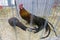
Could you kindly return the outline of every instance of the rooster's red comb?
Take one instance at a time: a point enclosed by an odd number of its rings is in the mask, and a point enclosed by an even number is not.
[[[19,8],[23,8],[23,4],[19,4]]]
[[[0,9],[2,9],[4,7],[0,5]]]
[[[23,6],[23,4],[19,4],[19,7]]]
[[[19,4],[22,6],[23,6],[23,4]]]

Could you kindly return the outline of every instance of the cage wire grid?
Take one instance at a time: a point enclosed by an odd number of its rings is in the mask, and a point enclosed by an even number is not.
[[[10,5],[8,6],[3,6],[3,11],[6,15],[6,16],[3,15],[2,14],[1,12],[0,15],[1,15],[3,16],[1,17],[3,18],[0,18],[0,22],[2,19],[3,21],[1,22],[6,21],[6,23],[11,16],[14,17],[14,13],[13,8],[15,6]],[[9,18],[9,13],[7,12],[8,10],[6,12],[5,9],[8,9],[7,8],[12,10],[9,10],[10,12],[10,16]],[[17,33],[14,25],[15,32],[16,38],[16,40],[17,40]],[[4,4],[5,2],[7,0],[4,0]],[[2,40],[2,37],[0,37],[1,40]],[[5,38],[4,40],[6,40]],[[10,2],[11,4],[11,1]],[[7,13],[8,14],[6,14],[6,13]],[[15,23],[14,24],[15,26]],[[1,26],[0,25],[0,27],[1,27]],[[7,40],[8,40],[8,39],[7,38]],[[9,40],[10,40],[10,39],[9,38]]]
[[[6,9],[6,7],[10,7],[12,9],[10,14],[9,13],[6,15],[6,18],[3,17],[3,18],[0,18],[0,21],[2,20],[2,21],[8,21],[8,20],[10,18],[9,15],[11,14],[12,17],[15,17],[15,15],[19,18],[20,16],[19,17],[18,0],[13,1],[15,2],[15,5],[14,6],[15,6],[16,10],[15,11],[16,11],[16,13],[18,13],[18,14],[14,14],[14,11],[13,11],[14,8],[13,8],[13,6],[10,5],[10,6],[5,6],[5,7],[3,7],[3,11],[4,13],[7,13],[7,12],[5,12],[5,10],[4,9]],[[57,38],[52,37],[55,39],[53,39],[50,37],[48,39],[41,39],[39,38],[38,40],[60,40],[59,38],[60,38],[60,37],[57,37]],[[32,0],[32,7],[31,10],[32,10],[32,14],[34,14],[34,0]],[[60,19],[59,17],[57,17],[57,21],[56,24],[54,25],[55,27],[54,28],[56,29],[56,27]],[[17,35],[18,33],[16,32],[16,28],[14,27],[15,31],[16,34],[15,34],[16,35],[16,40],[19,40],[17,38],[18,38]],[[48,5],[46,4],[47,3],[47,0],[46,0],[46,3],[45,3],[45,9],[44,9],[46,13],[46,9]],[[30,32],[28,36],[29,37],[28,40],[31,40],[30,37],[32,36]],[[32,20],[33,20],[33,17],[31,17],[31,23],[30,23],[30,26],[32,27]],[[35,1],[37,2],[37,12],[38,12],[38,0]],[[48,15],[50,12],[47,14],[46,18],[48,20],[48,16],[50,16]],[[0,36],[0,39],[2,40]],[[22,3],[23,1],[21,0]],[[24,1],[26,3],[26,1]],[[37,16],[37,13],[36,13]],[[21,20],[19,19],[19,20]],[[41,35],[41,36],[43,36]],[[5,2],[5,1],[4,1]],[[27,2],[28,3],[28,2]],[[35,3],[36,4],[36,3]],[[26,4],[25,4],[26,5]],[[27,5],[28,6],[28,5]],[[29,8],[28,8],[29,9]],[[44,14],[43,14],[44,15]],[[2,16],[3,16],[3,15]],[[1,22],[0,22],[1,23]],[[15,24],[14,25],[15,25]],[[0,28],[1,29],[1,28]],[[1,30],[0,30],[1,31]],[[42,32],[43,33],[43,32]],[[39,33],[40,34],[40,33]],[[50,35],[51,35],[51,34]]]

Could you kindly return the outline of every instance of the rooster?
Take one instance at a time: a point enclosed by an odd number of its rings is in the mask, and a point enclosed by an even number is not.
[[[19,27],[25,31],[26,31],[27,27],[25,26],[20,22],[19,21],[16,17],[12,17],[14,18],[10,18],[8,21],[8,22],[11,26],[15,26]]]
[[[41,30],[45,28],[46,32],[48,32],[48,35],[44,37],[41,38],[45,38],[48,37],[51,31],[50,25],[51,25],[51,26],[54,29],[54,28],[52,24],[45,19],[41,17],[38,17],[38,16],[33,15],[30,13],[23,7],[23,4],[21,4],[19,6],[20,11],[19,11],[20,15],[25,21],[27,21],[28,24],[31,22],[31,16],[33,16],[32,25],[37,25],[38,26],[38,28],[35,27],[35,26],[33,30],[36,30],[36,31],[34,31],[34,33],[38,33]],[[56,32],[54,31],[55,35],[57,36]],[[46,26],[44,26],[45,24],[46,23]],[[47,22],[47,23],[46,22]],[[50,24],[50,25],[49,25]]]
[[[25,31],[27,30],[31,32],[33,30],[31,28],[27,27],[20,22],[16,17],[11,17],[13,18],[8,19],[8,23],[13,27],[16,26],[20,28]]]
[[[26,31],[32,32],[33,29],[28,27],[27,27],[20,22],[16,17],[11,17],[13,18],[8,19],[8,22],[12,27],[16,26],[20,28],[25,31],[28,30]]]

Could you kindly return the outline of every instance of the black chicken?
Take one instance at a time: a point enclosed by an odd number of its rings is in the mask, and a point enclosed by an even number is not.
[[[27,27],[20,22],[19,21],[16,17],[12,17],[14,18],[10,18],[8,21],[11,26],[15,26],[19,27],[25,31],[26,31]]]

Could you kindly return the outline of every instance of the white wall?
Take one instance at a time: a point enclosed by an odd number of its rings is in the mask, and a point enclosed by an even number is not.
[[[0,5],[4,6],[8,6],[8,0],[0,0]],[[14,0],[12,0],[11,3],[14,4]]]
[[[42,0],[38,0],[38,6],[37,4],[37,0],[17,0],[17,4],[23,3],[25,8],[31,13],[33,14],[38,16],[42,16],[46,14],[47,16],[47,14],[50,15],[51,14],[50,11],[51,13],[51,8],[54,2],[54,0]],[[0,5],[8,6],[8,0],[0,0]],[[11,2],[14,6],[14,0],[11,0]],[[48,9],[45,9],[45,5],[46,7]],[[47,1],[47,5],[46,6],[46,1]],[[32,9],[33,7],[33,11]],[[32,2],[33,2],[33,3],[32,4]],[[44,11],[45,11],[45,12],[44,13]],[[33,12],[34,13],[32,13],[32,12]]]
[[[30,13],[34,12],[32,13],[38,16],[43,16],[43,13],[45,15],[46,14],[50,15],[49,11],[50,12],[51,12],[51,8],[54,2],[54,0],[43,0],[38,0],[38,7],[37,4],[37,0],[18,0],[20,1],[17,3],[20,3],[18,4],[23,3],[25,8],[30,12],[32,12]],[[47,7],[46,5],[46,1],[47,1]],[[32,5],[32,1],[34,2]],[[45,9],[45,5],[46,7],[47,9]],[[32,7],[33,8],[33,12],[32,9]],[[44,12],[45,10],[46,12],[47,13]],[[33,5],[33,7],[31,6]],[[37,11],[38,9],[38,13]]]
[[[3,6],[8,5],[7,2],[7,0],[0,0],[0,5],[5,5]]]

